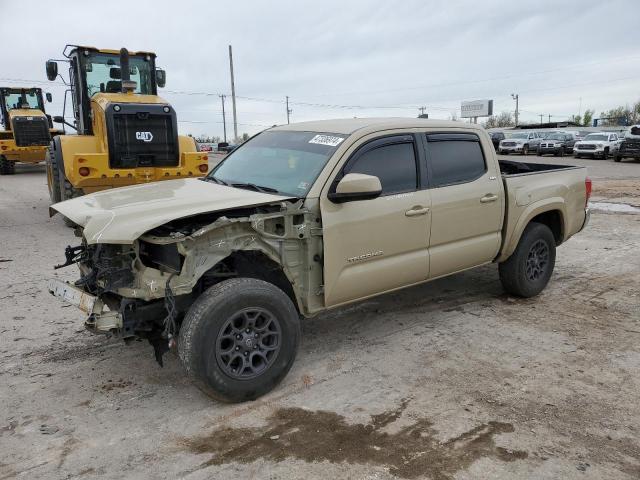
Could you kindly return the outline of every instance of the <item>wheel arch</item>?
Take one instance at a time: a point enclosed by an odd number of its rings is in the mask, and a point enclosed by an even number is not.
[[[251,278],[263,280],[275,286],[284,292],[290,298],[299,314],[304,311],[300,295],[291,276],[280,262],[263,250],[236,250],[218,261],[201,276],[198,282],[203,290],[223,280],[230,278]]]
[[[549,227],[553,234],[557,246],[564,242],[567,230],[566,219],[566,207],[563,198],[550,198],[545,201],[539,202],[529,206],[520,216],[512,232],[511,236],[504,239],[504,245],[500,254],[496,260],[499,262],[506,260],[515,250],[526,227],[532,222],[540,223]]]

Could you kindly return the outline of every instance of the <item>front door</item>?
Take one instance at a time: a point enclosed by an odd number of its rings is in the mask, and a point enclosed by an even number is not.
[[[394,135],[368,141],[358,148],[343,165],[331,186],[321,197],[321,207],[323,223],[324,258],[324,293],[326,306],[334,306],[426,280],[429,272],[429,258],[428,253],[430,213],[430,194],[428,190],[421,190],[416,137],[412,135]],[[327,194],[346,173],[362,173],[376,176],[381,180],[382,192],[379,198],[335,204],[328,200]]]

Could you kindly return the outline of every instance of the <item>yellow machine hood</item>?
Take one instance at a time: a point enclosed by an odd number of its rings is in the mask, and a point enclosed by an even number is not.
[[[281,196],[225,186],[195,179],[182,179],[157,182],[102,191],[55,204],[50,208],[60,213],[84,228],[84,235],[88,244],[102,243],[121,244],[129,244],[146,232],[170,221],[199,214],[244,207],[276,203],[290,198]]]

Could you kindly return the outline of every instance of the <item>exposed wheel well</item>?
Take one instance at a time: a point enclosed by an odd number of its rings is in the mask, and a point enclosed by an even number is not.
[[[564,236],[562,216],[561,212],[558,210],[552,210],[540,214],[533,218],[531,222],[541,223],[549,227],[553,234],[557,246],[562,243]]]
[[[293,288],[288,278],[279,264],[271,259],[263,253],[259,251],[239,251],[233,253],[219,262],[211,269],[205,273],[201,279],[202,288],[205,289],[216,283],[229,278],[242,277],[260,279],[270,283],[281,289],[291,300],[299,312],[299,306]]]

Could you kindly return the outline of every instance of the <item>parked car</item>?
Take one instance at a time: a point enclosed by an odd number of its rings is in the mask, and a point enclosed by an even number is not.
[[[546,137],[540,144],[537,151],[537,155],[542,156],[546,154],[552,154],[555,156],[563,156],[567,153],[572,153],[574,145],[577,140],[574,133],[566,133],[558,132],[546,136]]]
[[[507,138],[499,142],[499,153],[504,154],[515,153],[519,153],[522,155],[526,155],[531,151],[536,151],[530,149],[531,142],[539,141],[541,137],[537,132],[518,132],[516,133],[508,133]]]
[[[217,151],[223,153],[229,153],[234,150],[238,146],[234,144],[230,144],[226,142],[219,142],[217,146]]]
[[[640,125],[633,125],[628,129],[619,145],[618,151],[614,153],[614,161],[619,162],[625,158],[640,159]]]
[[[609,154],[616,154],[619,146],[619,138],[617,133],[605,132],[589,133],[584,139],[575,143],[574,148],[574,154],[577,159],[583,156],[589,156],[595,158],[599,157],[603,159],[607,158]]]
[[[499,147],[500,141],[504,140],[506,137],[504,132],[488,132],[495,150],[497,151]]]
[[[254,136],[230,154],[202,180],[187,178],[101,192],[54,205],[54,209],[77,224],[80,245],[66,248],[64,266],[78,264],[81,279],[71,284],[52,278],[48,288],[55,296],[84,310],[88,329],[128,339],[147,338],[154,347],[157,358],[175,346],[188,377],[212,397],[232,402],[252,400],[273,389],[292,367],[300,341],[302,320],[327,310],[496,261],[503,288],[520,297],[532,297],[543,291],[553,272],[557,247],[584,228],[590,218],[587,204],[592,186],[585,168],[498,160],[486,131],[476,124],[418,119],[368,119],[362,118],[310,122],[273,127]]]

